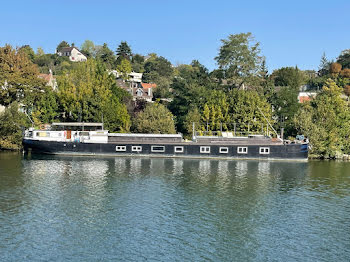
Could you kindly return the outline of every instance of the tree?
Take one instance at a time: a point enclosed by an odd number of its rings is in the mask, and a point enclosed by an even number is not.
[[[32,118],[35,124],[38,125],[42,123],[51,123],[58,118],[59,114],[59,107],[57,99],[57,94],[50,88],[52,87],[47,87],[43,95],[36,101],[34,105],[34,109],[32,113]]]
[[[0,113],[0,149],[18,149],[21,147],[22,139],[22,128],[28,126],[28,120],[26,116],[18,110],[18,103],[14,102],[2,113]]]
[[[7,44],[5,47],[0,47],[0,105],[8,106],[15,101],[19,101],[30,107],[37,96],[40,96],[45,85],[44,81],[38,78],[39,72],[37,66],[32,63],[24,52],[17,51]]]
[[[137,116],[134,123],[136,131],[140,133],[146,133],[167,134],[172,134],[176,133],[175,128],[174,120],[173,119],[174,117],[168,109],[164,105],[157,103],[153,103],[147,105],[144,111],[140,112]]]
[[[144,57],[141,55],[137,54],[132,57],[132,69],[134,72],[138,72],[140,73],[144,72],[144,68],[143,63],[144,65]]]
[[[36,57],[40,57],[44,55],[45,55],[44,50],[40,47],[37,48]]]
[[[17,50],[20,52],[22,52],[27,55],[30,61],[33,62],[34,62],[35,56],[34,50],[28,45],[25,45],[21,47]]]
[[[119,45],[116,51],[118,58],[117,64],[121,63],[121,62],[123,58],[128,60],[129,62],[132,55],[131,49],[127,42],[126,41],[122,41]],[[120,56],[120,61],[119,59]]]
[[[85,121],[98,122],[102,121],[102,115],[104,120],[113,129],[110,131],[128,131],[130,124],[130,118],[127,113],[125,105],[121,103],[119,99],[115,94],[116,83],[112,75],[108,74],[103,64],[94,60],[89,60],[85,63],[78,63],[69,73],[58,77],[59,92],[58,93],[59,101],[65,114],[67,120],[80,121]]]
[[[350,148],[349,136],[350,132],[350,112],[346,102],[341,98],[342,89],[338,87],[333,80],[329,79],[324,86],[322,91],[315,99],[301,107],[295,118],[295,123],[301,133],[309,137],[312,148],[311,153],[317,156],[325,158],[334,158],[343,154],[350,154]]]
[[[325,52],[324,52],[321,58],[320,64],[319,66],[319,70],[318,72],[319,76],[323,76],[328,74],[329,73],[330,65],[331,64],[328,60],[326,56]]]
[[[350,68],[350,49],[345,49],[347,50],[343,50],[339,56],[337,60],[337,63],[341,64],[341,65],[344,69],[346,68]]]
[[[115,58],[114,54],[112,50],[108,48],[108,46],[105,42],[102,47],[97,48],[96,55],[96,59],[97,59],[104,63],[107,68],[110,69],[114,68],[115,64]]]
[[[274,82],[275,86],[289,86],[290,88],[299,89],[302,85],[306,83],[307,78],[305,74],[300,70],[296,67],[284,67],[273,71],[275,72],[271,74],[272,79],[274,79]]]
[[[254,38],[251,33],[240,33],[242,34],[229,35],[228,39],[221,39],[222,45],[219,51],[219,55],[215,59],[219,65],[219,68],[225,70],[225,78],[232,78],[236,79],[239,87],[244,83],[245,78],[255,75],[259,70],[262,60],[260,53],[259,42],[255,42]]]
[[[132,69],[131,64],[127,59],[123,59],[119,65],[117,67],[117,71],[121,73],[124,80],[128,80],[129,76],[130,72],[131,74]]]
[[[337,77],[341,71],[342,67],[342,65],[338,63],[332,63],[330,66],[330,74],[331,72],[332,76]]]
[[[69,42],[63,41],[61,41],[57,47],[56,50],[58,53],[62,48],[66,47],[70,47],[71,46],[67,43]]]
[[[173,69],[171,64],[168,60],[163,57],[153,57],[149,59],[145,62],[144,68],[145,70],[143,76],[143,81],[148,82],[153,82],[157,83],[157,81],[160,77],[171,78],[173,74]]]
[[[95,57],[96,53],[95,55],[95,47],[94,43],[90,40],[85,40],[83,44],[81,46],[81,51],[88,57]]]

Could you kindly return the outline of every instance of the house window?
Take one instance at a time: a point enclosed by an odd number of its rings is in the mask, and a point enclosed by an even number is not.
[[[122,151],[126,151],[126,146],[116,146],[116,151],[120,151],[118,152]]]
[[[227,154],[228,152],[228,147],[220,147],[219,150],[220,154],[221,153]]]
[[[270,148],[268,147],[260,147],[259,149],[259,153],[262,154],[270,154]]]
[[[200,149],[200,153],[210,153],[210,146],[201,146]]]
[[[184,151],[184,147],[182,146],[175,146],[174,148],[174,152],[177,153],[183,153]]]
[[[141,152],[142,150],[142,146],[132,146],[132,151],[135,152]]]
[[[237,149],[237,153],[240,154],[247,154],[248,152],[248,147],[238,147]]]
[[[165,146],[151,146],[151,152],[165,152]]]

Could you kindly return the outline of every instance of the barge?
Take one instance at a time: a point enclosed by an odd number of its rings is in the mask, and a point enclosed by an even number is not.
[[[103,123],[54,123],[49,127],[43,127],[38,130],[31,128],[25,131],[23,142],[24,152],[51,154],[78,155],[132,156],[155,157],[212,158],[232,159],[301,160],[307,160],[308,156],[308,143],[288,144],[281,138],[273,138],[263,135],[234,136],[231,132],[220,132],[221,136],[193,136],[192,141],[184,140],[181,134],[141,134],[111,133],[103,129]]]

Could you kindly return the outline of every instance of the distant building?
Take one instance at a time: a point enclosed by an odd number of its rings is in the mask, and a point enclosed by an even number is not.
[[[49,74],[39,74],[39,76],[38,77],[46,81],[47,82],[47,86],[50,86],[53,90],[57,90],[58,87],[56,79],[53,75],[52,72],[52,71],[50,68]]]
[[[153,96],[153,90],[157,85],[153,83],[142,83],[142,73],[131,72],[128,76],[127,80],[122,79],[122,74],[120,73],[116,70],[113,70],[109,72],[114,75],[116,77],[116,81],[119,87],[123,88],[127,91],[133,96],[133,100],[139,99],[143,99],[149,102],[152,102]]]
[[[58,51],[57,54],[60,56],[65,56],[69,57],[69,60],[73,62],[82,62],[87,61],[87,57],[83,54],[75,47],[64,47]]]
[[[315,92],[299,92],[298,97],[298,99],[299,103],[303,103],[309,101],[310,101],[316,97],[317,93]]]

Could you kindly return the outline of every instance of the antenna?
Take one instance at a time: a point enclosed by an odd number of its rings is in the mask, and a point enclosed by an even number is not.
[[[270,127],[271,127],[275,134],[276,134],[277,138],[280,138],[279,134],[277,132],[273,127],[265,116],[261,109],[257,106],[257,108],[258,108],[260,112],[263,116],[267,122]]]

